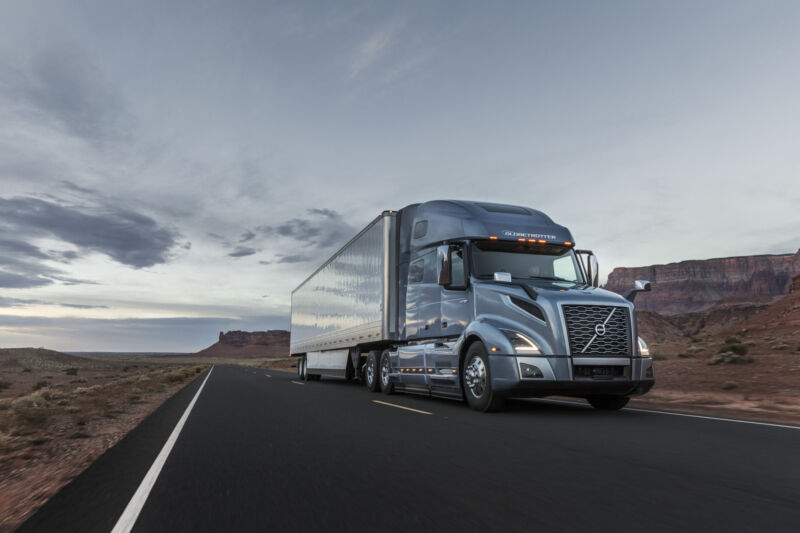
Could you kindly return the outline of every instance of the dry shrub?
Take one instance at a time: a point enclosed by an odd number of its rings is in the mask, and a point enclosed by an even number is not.
[[[26,425],[33,426],[43,425],[47,420],[49,415],[48,408],[48,401],[51,396],[49,389],[41,389],[29,394],[15,399],[12,403],[12,410],[18,422]]]
[[[41,380],[34,384],[33,389],[35,391],[49,386],[51,384],[47,381],[45,380]]]
[[[80,369],[73,367],[65,369],[65,374],[67,375],[74,376],[78,374],[78,370]]]
[[[11,385],[11,382],[2,380],[0,380],[0,391],[8,389]]]
[[[734,381],[725,381],[721,386],[722,390],[732,390],[738,387],[738,383]]]

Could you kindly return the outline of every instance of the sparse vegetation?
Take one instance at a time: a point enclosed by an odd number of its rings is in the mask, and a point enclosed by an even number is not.
[[[730,336],[725,339],[725,343],[728,344],[736,344],[741,343],[741,340],[738,338],[734,336]]]
[[[25,367],[25,368],[22,369],[22,372],[29,373],[32,371],[30,368]]]
[[[2,380],[0,380],[0,391],[10,388],[11,384],[11,382]]]
[[[721,385],[721,389],[724,390],[732,390],[738,388],[738,383],[734,381],[726,381]]]
[[[66,375],[73,376],[77,375],[79,369],[74,367],[73,367],[65,369],[65,373]]]
[[[754,362],[753,358],[744,354],[739,354],[731,352],[726,352],[722,353],[719,353],[713,356],[708,362],[709,365],[728,364],[745,364]]]
[[[36,391],[50,385],[50,382],[49,382],[45,380],[40,380],[33,385],[33,390]]]
[[[727,344],[718,349],[718,354],[732,353],[740,356],[744,356],[748,354],[749,350],[748,346],[744,344]]]
[[[691,353],[679,353],[678,356],[680,358],[693,358],[695,354]]]

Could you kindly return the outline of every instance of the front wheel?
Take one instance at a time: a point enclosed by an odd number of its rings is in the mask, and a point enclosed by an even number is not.
[[[630,398],[628,397],[602,396],[596,396],[592,397],[588,397],[587,400],[595,409],[602,410],[620,410],[627,404]]]
[[[505,399],[496,395],[492,388],[489,360],[485,347],[481,342],[475,342],[468,349],[465,357],[461,375],[462,388],[466,399],[471,408],[484,412],[488,412],[502,410],[505,406]]]

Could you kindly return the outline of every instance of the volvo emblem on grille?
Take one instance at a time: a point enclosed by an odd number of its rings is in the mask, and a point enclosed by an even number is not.
[[[606,331],[606,329],[605,324],[601,323],[599,323],[595,325],[594,330],[596,334],[596,335],[601,337],[605,335]]]

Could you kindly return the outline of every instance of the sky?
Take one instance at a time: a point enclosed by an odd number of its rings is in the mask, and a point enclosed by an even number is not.
[[[431,199],[474,199],[535,207],[571,229],[578,246],[596,251],[604,278],[613,268],[738,255],[797,252],[800,241],[800,3],[763,1],[300,2],[0,1],[0,346],[39,346],[68,351],[194,351],[212,344],[221,330],[289,328],[290,291],[379,212]]]

